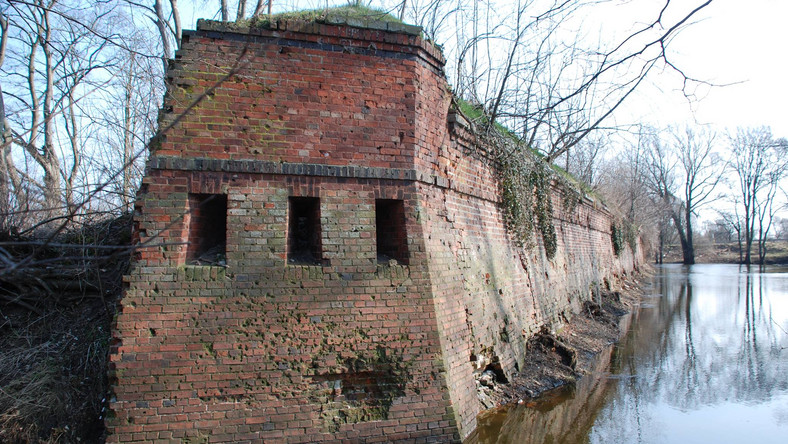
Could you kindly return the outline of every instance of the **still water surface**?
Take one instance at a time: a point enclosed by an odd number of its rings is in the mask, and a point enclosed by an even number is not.
[[[745,269],[735,265],[667,265],[659,268],[628,335],[612,352],[610,366],[605,356],[593,375],[584,376],[576,386],[553,394],[543,401],[480,416],[478,433],[469,441],[484,443],[788,443],[788,268]]]

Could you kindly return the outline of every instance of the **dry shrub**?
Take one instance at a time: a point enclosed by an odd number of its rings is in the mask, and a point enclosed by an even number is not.
[[[0,442],[32,442],[55,443],[97,442],[102,441],[104,399],[107,387],[106,369],[110,335],[110,324],[121,287],[121,278],[128,264],[129,217],[87,225],[55,237],[42,240],[43,236],[11,239],[7,236],[0,249],[4,265],[0,270]]]

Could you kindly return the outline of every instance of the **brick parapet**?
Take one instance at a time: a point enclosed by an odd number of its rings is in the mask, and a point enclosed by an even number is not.
[[[355,40],[344,37],[263,30],[266,36],[208,31],[197,31],[187,34],[180,51],[168,70],[168,90],[160,120],[162,133],[151,145],[152,154],[189,158],[205,157],[335,165],[412,168],[416,143],[414,132],[406,129],[416,121],[416,96],[420,93],[415,68],[429,58],[433,64],[439,62],[417,46],[393,44],[390,51],[367,47],[353,49]]]
[[[386,57],[385,53],[398,53],[416,55],[439,71],[446,64],[441,50],[433,44],[423,38],[421,27],[396,22],[371,19],[366,20],[339,16],[327,16],[324,23],[296,18],[275,20],[268,22],[257,22],[227,23],[209,20],[198,20],[196,31],[185,31],[183,35],[210,35],[213,31],[224,39],[233,34],[251,39],[256,37],[274,39],[286,45],[307,45],[311,43],[324,50],[338,52],[350,52],[368,54]]]

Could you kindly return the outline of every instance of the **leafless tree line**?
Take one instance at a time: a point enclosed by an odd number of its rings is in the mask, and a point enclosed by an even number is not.
[[[676,237],[681,247],[683,262],[690,265],[695,262],[694,236],[698,230],[695,224],[701,210],[719,215],[717,224],[736,234],[740,255],[739,261],[744,264],[758,263],[763,264],[766,256],[766,241],[779,219],[778,212],[786,208],[785,202],[788,172],[788,140],[773,138],[769,127],[741,128],[721,135],[703,126],[685,126],[665,129],[643,128],[637,134],[637,140],[616,159],[608,161],[602,168],[604,172],[598,186],[615,205],[625,210],[630,218],[655,240],[655,249],[657,262],[663,257],[663,246]]]
[[[157,46],[150,43],[143,28],[135,28],[123,7],[103,2],[83,2],[47,0],[10,1],[0,12],[2,23],[2,45],[0,49],[0,67],[3,76],[2,129],[2,161],[0,165],[0,208],[2,228],[22,231],[73,219],[91,212],[114,212],[129,208],[140,171],[140,157],[145,143],[155,129],[155,115],[162,92],[161,73],[151,62],[157,60]]]
[[[611,36],[595,36],[582,25],[583,18],[601,7],[624,2],[572,0],[519,0],[509,8],[494,0],[444,1],[433,0],[425,2],[412,1],[408,4],[413,16],[431,38],[447,40],[449,51],[448,73],[457,95],[483,108],[489,121],[503,124],[522,138],[523,144],[544,154],[548,162],[552,162],[598,131],[611,125],[611,116],[647,78],[652,71],[674,70],[689,84],[695,81],[671,61],[668,47],[675,36],[712,2],[640,2],[643,13],[634,19],[639,23],[622,34]],[[445,31],[453,25],[452,36]]]

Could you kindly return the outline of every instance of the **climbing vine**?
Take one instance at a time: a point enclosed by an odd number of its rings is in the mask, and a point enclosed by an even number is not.
[[[574,212],[582,199],[583,193],[566,178],[564,177],[556,181],[557,188],[560,190],[562,198],[562,208],[565,214],[570,214]]]
[[[537,161],[530,175],[531,182],[536,198],[536,204],[535,209],[539,230],[542,235],[544,247],[548,258],[552,259],[555,255],[557,251],[557,238],[553,221],[553,214],[550,181],[550,173],[546,165],[541,161]]]
[[[530,184],[530,172],[524,170],[523,165],[510,159],[503,159],[499,164],[498,170],[502,204],[507,224],[515,239],[520,245],[530,246],[531,234],[534,228],[534,216],[532,212],[534,196]]]
[[[639,235],[639,227],[629,220],[625,220],[625,237],[626,241],[629,246],[631,251],[634,253],[637,251],[637,242]]]
[[[631,252],[635,253],[637,247],[638,227],[633,223],[626,219],[624,219],[618,223],[614,222],[611,226],[611,238],[615,255],[620,256],[626,246],[629,246]]]
[[[562,195],[562,209],[565,215],[573,213],[589,189],[585,188],[567,173],[545,162],[538,153],[529,147],[513,133],[497,123],[490,124],[482,108],[455,98],[454,106],[470,123],[471,131],[477,138],[477,151],[490,161],[497,174],[500,191],[501,204],[509,233],[517,244],[528,248],[533,247],[534,234],[538,231],[541,235],[547,258],[552,260],[557,252],[557,235],[553,220],[552,194],[555,190]]]
[[[623,229],[618,224],[614,223],[611,226],[611,235],[614,253],[616,256],[620,256],[620,255],[623,250],[624,246],[624,242]]]
[[[544,247],[548,259],[553,259],[557,251],[557,238],[553,220],[553,212],[551,196],[551,187],[552,173],[548,165],[530,151],[523,151],[511,143],[499,140],[491,144],[494,149],[496,170],[498,174],[501,191],[501,200],[508,228],[518,245],[532,247],[532,235],[536,229],[541,233]]]

